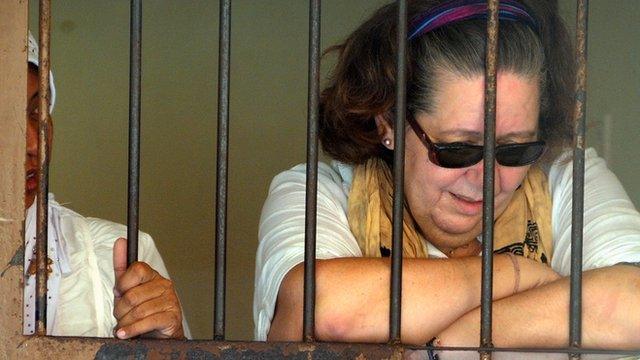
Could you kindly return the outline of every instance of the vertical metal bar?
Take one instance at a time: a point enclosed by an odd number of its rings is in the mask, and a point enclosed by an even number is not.
[[[36,335],[46,335],[47,313],[46,315],[47,303],[48,253],[48,200],[49,152],[50,117],[49,110],[50,89],[49,85],[50,69],[50,46],[51,12],[50,0],[39,0],[39,38],[40,42],[39,53],[39,101],[38,156],[39,166],[37,198],[37,219],[36,262],[37,266],[36,287]]]
[[[217,157],[216,186],[216,227],[215,258],[216,266],[215,273],[214,340],[221,341],[225,339],[225,313],[226,263],[227,207],[228,167],[229,110],[230,72],[230,44],[231,0],[220,1],[219,16],[219,48],[218,71],[218,108],[217,131]]]
[[[305,224],[305,252],[304,275],[303,339],[306,342],[313,342],[315,337],[314,331],[315,327],[315,276],[317,197],[318,137],[318,125],[320,89],[320,70],[321,0],[310,0],[309,17],[309,47],[308,100],[307,160],[306,173],[306,201]]]
[[[389,333],[389,342],[396,344],[401,342],[401,312],[402,278],[403,235],[404,183],[405,125],[406,113],[406,53],[407,31],[407,0],[397,0],[398,9],[397,26],[397,54],[396,72],[397,76],[396,91],[396,109],[394,127],[394,166],[393,170],[394,180],[392,244],[390,304]]]
[[[497,70],[498,15],[499,0],[489,0],[488,5],[487,35],[485,80],[485,110],[484,129],[483,210],[482,278],[481,291],[481,333],[480,346],[485,348],[492,347],[492,307],[493,249],[494,194],[495,142],[495,126],[496,118]],[[481,359],[491,359],[491,352],[481,352]]]
[[[138,239],[139,217],[139,183],[140,161],[140,119],[141,79],[141,45],[142,15],[141,0],[131,0],[130,15],[130,73],[129,96],[129,154],[128,183],[127,252],[127,264],[129,265],[138,260]]]
[[[576,97],[574,119],[573,181],[572,198],[572,230],[570,292],[570,347],[577,348],[581,347],[582,282],[582,255],[584,208],[584,171],[585,167],[584,158],[585,147],[586,98],[587,56],[587,33],[588,11],[588,0],[577,0],[577,32],[576,63],[577,67],[576,88]],[[580,359],[580,354],[572,354],[571,358]]]

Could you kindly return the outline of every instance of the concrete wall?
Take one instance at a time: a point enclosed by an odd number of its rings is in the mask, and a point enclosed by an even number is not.
[[[195,338],[206,338],[212,335],[214,205],[218,23],[217,2],[201,0],[151,0],[143,3],[142,161],[141,178],[141,228],[153,235],[178,288]],[[232,12],[232,46],[228,264],[227,339],[251,339],[253,328],[251,310],[258,216],[271,179],[279,171],[305,161],[308,2],[295,0],[234,0]],[[126,222],[129,1],[67,0],[53,3],[52,63],[58,89],[58,102],[54,113],[55,137],[50,186],[59,201],[85,215]],[[610,119],[609,160],[636,204],[640,204],[639,158],[633,142],[640,137],[636,119],[640,119],[638,45],[640,11],[635,0],[616,0],[617,6],[608,10],[606,1],[591,1],[589,104],[590,143],[602,151],[603,121]],[[323,48],[340,40],[385,0],[324,0],[322,10]],[[37,2],[30,1],[30,26],[37,36]],[[573,17],[570,1],[560,0],[563,11]]]

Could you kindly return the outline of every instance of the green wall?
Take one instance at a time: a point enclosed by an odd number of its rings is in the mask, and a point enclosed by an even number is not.
[[[148,0],[143,4],[143,51],[141,170],[141,228],[153,236],[177,285],[194,337],[201,338],[212,337],[213,271],[217,98],[218,6],[216,1],[190,1]],[[227,335],[229,339],[251,339],[254,265],[259,215],[271,178],[279,172],[305,160],[306,143],[308,3],[296,0],[234,0],[232,11],[232,41],[230,153],[228,226]],[[120,222],[126,222],[128,114],[129,1],[67,0],[53,2],[52,45],[52,64],[58,92],[58,101],[53,115],[55,129],[51,187],[58,200],[81,213]],[[325,0],[322,7],[323,48],[340,40],[383,1]],[[30,26],[37,37],[37,2],[30,2]]]
[[[178,287],[195,338],[212,336],[214,208],[217,87],[218,4],[211,1],[147,0],[143,7],[142,162],[141,174],[141,229],[152,234]],[[232,12],[232,46],[228,248],[227,338],[249,340],[252,336],[252,301],[255,251],[257,244],[257,223],[270,180],[276,173],[305,160],[307,72],[307,0],[234,0]],[[129,1],[68,0],[53,2],[52,62],[59,97],[54,114],[55,136],[50,186],[59,201],[83,214],[125,223],[126,217],[128,93],[128,61]],[[606,1],[591,1],[589,104],[589,143],[602,150],[603,119],[611,118],[610,163],[636,204],[640,204],[639,158],[633,142],[640,137],[636,119],[640,119],[638,46],[640,8],[634,0],[616,0],[617,7],[608,10]],[[385,0],[324,0],[322,7],[323,48],[340,40]],[[30,1],[31,29],[37,29],[37,2]],[[570,1],[560,1],[564,11],[573,17]]]
[[[590,10],[589,14],[587,102],[587,146],[592,146],[606,159],[609,167],[618,177],[636,207],[640,207],[640,157],[637,142],[640,137],[640,64],[640,44],[638,40],[640,36],[640,4],[637,0],[589,1]],[[575,29],[576,2],[572,0],[559,0],[560,7],[571,29]]]

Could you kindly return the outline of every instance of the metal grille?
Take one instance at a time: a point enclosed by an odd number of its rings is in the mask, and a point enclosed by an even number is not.
[[[32,345],[32,351],[43,351],[52,347],[61,351],[72,349],[101,358],[149,356],[218,357],[226,358],[249,357],[295,357],[305,354],[309,356],[389,358],[401,356],[407,349],[426,349],[430,347],[412,347],[400,345],[401,312],[403,180],[404,174],[404,127],[406,96],[406,63],[407,0],[398,0],[397,71],[397,91],[395,128],[393,227],[393,240],[389,334],[389,344],[342,344],[316,343],[314,334],[316,205],[318,150],[317,132],[319,111],[320,63],[320,0],[311,0],[309,11],[309,63],[307,177],[305,256],[303,341],[312,344],[287,343],[225,342],[225,305],[228,148],[231,24],[231,0],[223,0],[220,4],[217,173],[215,306],[214,323],[214,341],[194,341],[190,342],[139,340],[125,342],[109,339],[55,339],[41,336],[25,339]],[[492,307],[493,197],[495,145],[496,61],[498,26],[498,0],[489,0],[488,4],[485,112],[484,152],[484,187],[482,269],[481,334],[480,348],[445,348],[441,350],[478,351],[482,359],[489,359],[493,353],[529,352],[534,353],[564,353],[575,359],[584,354],[607,354],[630,355],[638,353],[631,351],[609,351],[581,348],[581,289],[584,165],[586,82],[586,51],[588,0],[578,0],[577,53],[578,74],[576,87],[573,189],[573,212],[571,272],[570,343],[566,349],[509,349],[492,347],[491,312]],[[37,301],[39,314],[46,314],[46,266],[48,189],[47,126],[47,104],[49,80],[50,0],[40,0],[40,127],[39,131],[40,179],[37,200],[37,231],[38,235],[37,258]],[[129,125],[128,262],[137,260],[139,172],[140,166],[140,102],[142,9],[140,0],[131,0],[130,121]],[[46,316],[37,321],[37,335],[45,334]]]

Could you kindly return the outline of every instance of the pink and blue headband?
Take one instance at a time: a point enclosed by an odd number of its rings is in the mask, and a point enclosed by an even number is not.
[[[454,23],[465,20],[481,18],[486,19],[487,15],[488,7],[486,0],[454,0],[446,2],[426,13],[420,15],[411,22],[408,39],[411,40],[423,34],[452,23]],[[525,7],[516,1],[508,0],[501,0],[499,4],[499,20],[520,21],[525,23],[538,33],[538,26],[534,18],[530,15]]]

